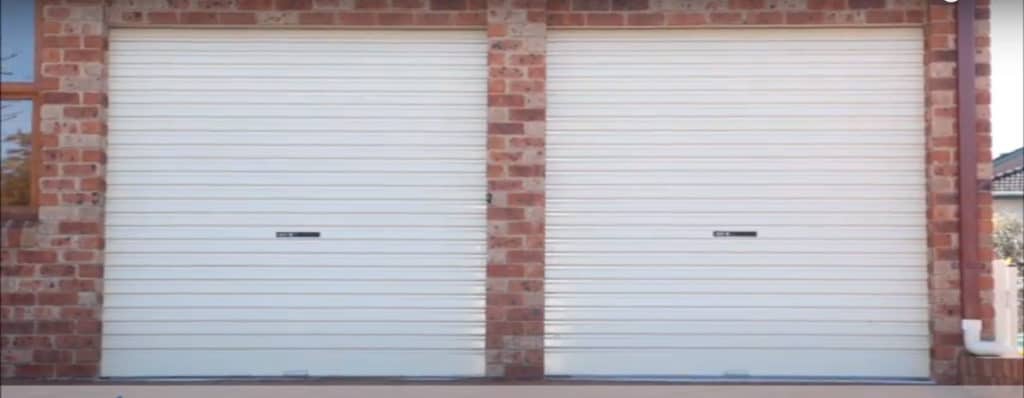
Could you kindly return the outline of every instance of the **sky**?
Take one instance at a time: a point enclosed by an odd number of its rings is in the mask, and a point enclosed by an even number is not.
[[[0,0],[0,15],[4,16],[0,26],[0,56],[3,60],[2,69],[3,75],[1,79],[5,82],[29,82],[33,80],[34,71],[33,64],[35,47],[34,42],[35,33],[34,29],[34,2],[19,0]],[[12,58],[8,59],[11,55],[16,55]]]
[[[1024,146],[1024,49],[1024,0],[993,0],[991,5],[992,67],[992,112],[993,144],[992,153],[996,156]]]

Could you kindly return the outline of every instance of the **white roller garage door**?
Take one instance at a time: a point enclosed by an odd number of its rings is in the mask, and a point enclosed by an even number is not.
[[[927,311],[922,33],[917,29],[569,31],[550,32],[547,195],[546,370],[549,375],[868,377],[923,378],[929,375],[929,340]],[[756,233],[757,237],[714,237],[716,233]]]
[[[110,50],[110,115],[106,269],[102,374],[106,376],[369,375],[426,376],[478,376],[484,373],[486,39],[483,32],[396,32],[213,30],[114,30]],[[294,233],[320,233],[319,237],[287,237]]]

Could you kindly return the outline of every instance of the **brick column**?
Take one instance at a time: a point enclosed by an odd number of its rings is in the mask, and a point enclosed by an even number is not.
[[[3,376],[23,378],[90,378],[98,376],[102,271],[102,207],[104,195],[106,79],[106,38],[103,0],[49,0],[44,2],[38,58],[41,65],[37,81],[40,87],[39,115],[41,171],[37,177],[40,188],[38,222],[5,231],[3,287]]]
[[[932,375],[936,381],[945,384],[958,383],[959,358],[966,354],[963,349],[959,254],[958,167],[957,93],[956,6],[939,0],[930,0],[927,5],[925,24],[926,43],[925,48],[928,135],[927,140],[928,228],[930,276],[930,305],[932,341]],[[975,16],[976,20],[977,77],[976,86],[977,92],[978,186],[979,261],[988,266],[980,281],[982,300],[982,316],[985,326],[984,333],[991,336],[993,319],[991,263],[993,259],[991,234],[992,230],[992,202],[990,188],[992,175],[991,152],[989,57],[989,7],[987,1],[979,0]]]
[[[926,38],[925,48],[928,139],[927,146],[928,228],[930,276],[930,304],[932,339],[932,375],[936,380],[947,384],[956,382],[957,358],[962,347],[962,335],[960,329],[960,293],[958,263],[957,161],[956,154],[958,143],[956,132],[956,63],[954,6],[930,2],[927,10],[925,30]]]
[[[488,127],[488,182],[491,199],[488,209],[487,322],[487,376],[511,379],[533,379],[543,377],[544,265],[544,207],[546,79],[545,60],[545,1],[489,0],[487,15],[489,44]]]

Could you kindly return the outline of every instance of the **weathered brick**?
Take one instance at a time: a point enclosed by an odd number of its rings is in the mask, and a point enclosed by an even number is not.
[[[83,278],[101,278],[103,275],[102,267],[98,265],[84,264],[78,264],[78,277]],[[96,257],[95,253],[90,257],[93,259],[97,258]],[[87,261],[85,260],[66,260],[69,261]],[[75,252],[78,253],[90,253],[88,252]]]
[[[334,25],[336,14],[331,12],[324,12],[318,11],[316,12],[307,12],[299,14],[298,19],[298,23],[302,25]]]
[[[506,313],[507,320],[512,321],[538,321],[543,320],[543,309],[539,308],[509,308]]]
[[[57,306],[76,305],[78,300],[76,293],[65,293],[61,292],[57,293],[49,292],[41,292],[37,294],[39,305],[48,305]]]
[[[747,14],[746,23],[754,25],[780,25],[784,23],[785,15],[783,12],[777,11],[770,11],[766,12],[754,12]]]
[[[707,14],[703,13],[669,13],[668,15],[667,24],[674,26],[685,26],[702,25],[708,23]]]
[[[42,364],[53,363],[70,363],[73,359],[72,352],[68,351],[54,350],[35,350],[33,353],[33,362]]]
[[[92,118],[96,118],[99,113],[99,108],[92,106],[68,106],[63,109],[63,116],[67,118],[76,119]]]
[[[309,10],[313,9],[313,0],[274,0],[274,9],[284,11]]]
[[[33,379],[44,379],[53,378],[55,375],[55,366],[53,365],[31,364],[33,365],[21,365],[15,366],[14,376],[18,378]]]
[[[50,265],[43,265],[39,267],[39,275],[45,277],[72,277],[75,273],[75,266],[64,264],[52,264]],[[40,296],[40,301],[43,301]]]
[[[389,0],[355,0],[354,5],[354,9],[389,9]]]
[[[523,182],[520,180],[491,180],[488,184],[490,191],[512,191],[521,190],[523,186]]]
[[[488,220],[521,220],[525,218],[525,211],[521,208],[505,208],[489,207],[487,213]]]
[[[452,18],[450,13],[417,13],[414,17],[416,24],[422,26],[431,26],[431,27],[452,25]]]
[[[35,326],[34,322],[28,321],[18,321],[6,322],[7,321],[0,323],[0,327],[5,335],[31,334],[35,332]],[[4,301],[4,305],[10,305],[5,299]],[[5,297],[8,294],[4,294]]]
[[[54,21],[60,21],[68,19],[71,15],[71,8],[65,7],[51,6],[45,7],[45,15],[47,20]]]
[[[522,263],[534,263],[532,262],[541,263],[544,261],[544,252],[536,250],[519,250],[517,251],[511,251],[507,254],[509,262]]]
[[[80,103],[80,97],[79,93],[71,92],[47,92],[42,95],[42,99],[43,103],[50,104],[76,104]]]
[[[509,117],[511,121],[541,121],[545,120],[545,109],[509,109]]]
[[[338,14],[339,22],[341,25],[364,26],[371,26],[377,24],[377,14],[366,12],[342,12]]]
[[[185,24],[217,24],[218,22],[217,13],[213,12],[197,11],[192,11],[188,12],[184,12],[180,14],[181,22]]]
[[[883,8],[886,7],[886,0],[848,0],[849,7],[853,9]]]
[[[22,263],[31,263],[42,264],[53,263],[57,261],[57,255],[55,251],[51,250],[18,250],[17,262]]]
[[[251,25],[257,23],[257,21],[255,13],[249,12],[223,12],[217,14],[219,23],[227,25]]]
[[[794,12],[786,12],[786,23],[796,25],[819,24],[824,24],[825,20],[825,13],[816,11],[798,11]]]
[[[866,21],[869,23],[902,23],[906,21],[906,12],[900,10],[871,9],[866,14]]]
[[[61,49],[76,49],[82,47],[82,40],[81,36],[75,35],[55,35],[53,36],[47,36],[43,37],[41,45],[46,48]]]
[[[41,321],[37,322],[37,333],[45,335],[70,334],[74,332],[72,321],[59,320],[57,321]]]
[[[847,0],[807,0],[807,8],[811,10],[839,10],[843,9],[847,7]]]
[[[100,361],[100,350],[92,349],[80,349],[73,351],[74,359],[73,358],[74,363],[84,364],[97,363]]]
[[[625,18],[624,14],[614,13],[591,13],[586,15],[586,26],[621,26],[625,24]]]
[[[60,222],[58,232],[62,234],[95,234],[99,233],[100,227],[99,222]]]
[[[663,25],[665,22],[665,17],[663,13],[637,13],[633,14],[628,14],[627,20],[627,24],[631,26],[654,26]]]
[[[274,9],[274,4],[273,0],[238,0],[238,4],[237,8],[240,10],[270,10]]]
[[[500,134],[504,135],[511,134],[524,134],[523,125],[520,123],[488,123],[488,134]]]
[[[514,206],[543,206],[544,202],[544,195],[537,193],[510,193],[508,196],[509,205]]]
[[[80,69],[78,64],[47,64],[43,66],[42,71],[43,75],[48,76],[60,77],[63,76],[76,76],[80,74]]]
[[[514,93],[526,93],[543,92],[545,89],[545,81],[543,80],[531,79],[533,80],[513,80],[509,85],[509,92]]]
[[[513,165],[509,166],[509,176],[516,177],[543,177],[545,169],[543,165]]]
[[[391,0],[391,8],[408,9],[420,9],[425,7],[426,0]]]
[[[466,0],[429,0],[429,8],[432,10],[442,10],[449,11],[460,10],[464,10],[468,9],[468,4]]]
[[[487,276],[495,278],[520,278],[525,276],[525,268],[523,265],[515,264],[496,264],[487,266]],[[522,297],[518,295],[506,294],[496,296],[503,298],[497,303],[490,303],[491,295],[488,296],[489,301],[489,305],[493,304],[508,305],[522,305]]]
[[[91,378],[98,374],[98,368],[96,364],[76,364],[72,365],[58,365],[55,370],[57,377],[64,378],[70,378],[74,379],[79,378]]]
[[[525,98],[521,95],[488,95],[488,105],[492,107],[522,107],[525,103]]]
[[[571,0],[571,9],[574,11],[607,11],[611,10],[611,0]]]
[[[745,10],[762,9],[766,7],[766,3],[765,0],[729,0],[729,8],[736,10]]]
[[[639,11],[648,10],[650,7],[650,0],[611,0],[611,9],[615,11]]]

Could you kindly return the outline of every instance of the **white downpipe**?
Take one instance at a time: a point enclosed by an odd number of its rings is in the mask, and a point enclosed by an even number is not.
[[[965,348],[972,354],[980,356],[1016,356],[1016,349],[998,336],[995,341],[986,341],[981,339],[982,321],[977,319],[963,319],[962,326]]]
[[[1010,356],[1015,357],[1020,355],[1015,347],[1016,327],[1017,329],[1016,269],[998,261],[993,264],[994,289],[995,323],[995,341],[981,340],[982,323],[979,319],[962,319],[962,326],[965,348],[972,354],[980,356]]]

